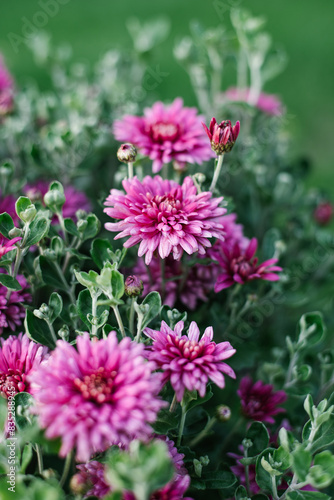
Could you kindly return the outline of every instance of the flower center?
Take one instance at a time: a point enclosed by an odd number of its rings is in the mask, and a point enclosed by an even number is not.
[[[181,352],[182,357],[192,360],[196,358],[201,356],[204,350],[204,345],[205,345],[204,341],[200,340],[199,342],[187,340],[186,338],[182,338],[180,339],[176,337],[175,336],[174,341],[175,345],[178,347]]]
[[[9,369],[7,373],[0,373],[0,394],[6,398],[14,392],[16,393],[21,392],[26,390],[26,386],[25,375],[17,370]]]
[[[115,371],[111,372],[107,372],[103,367],[100,367],[97,372],[89,375],[85,375],[82,379],[76,378],[74,381],[74,387],[80,391],[84,399],[96,402],[100,404],[107,402],[112,400],[113,391],[114,387],[114,379],[116,375]]]
[[[176,124],[163,122],[157,122],[151,126],[151,135],[153,140],[157,142],[174,141],[178,137],[179,133],[179,128]]]
[[[246,258],[242,256],[240,257],[232,260],[231,264],[231,268],[233,272],[239,274],[243,279],[247,279],[251,273],[252,269],[252,264],[248,262],[244,259]]]

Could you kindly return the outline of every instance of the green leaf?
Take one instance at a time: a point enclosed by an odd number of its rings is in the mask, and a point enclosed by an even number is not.
[[[235,500],[247,500],[248,498],[248,496],[246,488],[243,486],[241,485],[236,489],[235,494]]]
[[[76,225],[72,219],[70,218],[65,218],[64,221],[65,228],[68,233],[72,235],[80,238],[81,237],[81,233],[78,230]]]
[[[58,270],[54,263],[42,255],[39,258],[39,266],[42,276],[43,282],[48,286],[52,287],[56,289],[65,290],[67,289],[64,282],[61,279],[59,275]]]
[[[26,443],[22,451],[22,454],[20,472],[22,474],[24,474],[32,458],[33,454],[32,448],[32,444],[30,443]]]
[[[325,327],[323,323],[323,318],[320,312],[312,312],[310,313],[304,314],[301,318],[299,323],[300,327],[300,334],[298,340],[297,346],[303,348],[311,348],[322,341],[325,333]]]
[[[177,428],[179,424],[179,417],[176,412],[171,412],[168,410],[163,410],[158,414],[158,418],[152,426],[155,432],[155,433],[160,434],[167,435],[168,432],[172,430]]]
[[[87,223],[87,225],[81,236],[82,241],[93,238],[97,235],[100,230],[100,226],[101,226],[100,222],[97,217],[93,214],[89,214],[86,219]]]
[[[92,299],[89,290],[85,289],[80,292],[77,299],[77,311],[80,318],[90,330],[92,325],[88,318],[92,311]],[[104,315],[108,316],[109,307],[104,305],[99,305],[97,308],[97,317],[104,319]]]
[[[276,463],[281,463],[281,465],[277,469],[283,472],[291,466],[291,454],[284,449],[281,445],[274,453],[273,458]]]
[[[43,238],[46,236],[49,230],[51,221],[50,219],[44,216],[39,216],[38,213],[35,219],[31,223],[28,230],[28,235],[25,246],[28,247],[32,246],[36,244]]]
[[[328,487],[332,482],[334,478],[334,457],[330,451],[325,451],[318,454],[314,457],[314,464],[311,468],[306,478],[309,483],[316,488],[320,488],[320,489]]]
[[[202,398],[198,397],[198,395],[197,391],[192,391],[194,392],[194,396],[187,405],[187,412],[199,405],[202,405],[211,399],[213,395],[213,393],[210,385],[208,385],[206,395]]]
[[[59,317],[62,311],[63,307],[63,302],[62,298],[57,292],[53,292],[50,297],[49,299],[49,303],[48,303],[50,310],[50,314],[49,318],[52,324],[58,317]]]
[[[25,324],[25,328],[27,333],[30,338],[40,344],[45,345],[52,349],[56,346],[52,338],[49,328],[44,320],[40,320],[34,315],[32,311],[28,310],[26,312]]]
[[[16,425],[19,429],[23,429],[28,426],[31,426],[30,413],[29,408],[34,404],[34,400],[30,393],[24,392],[20,392],[15,395],[15,421]],[[28,413],[29,418],[24,414]]]
[[[325,494],[319,492],[303,491],[298,490],[298,491],[289,492],[287,495],[287,500],[332,500],[330,499],[332,498]]]
[[[15,227],[13,221],[11,217],[8,213],[5,212],[0,215],[0,232],[5,238],[10,239],[9,235],[9,231],[13,229]]]
[[[111,275],[111,282],[112,296],[118,301],[124,294],[124,277],[120,272],[116,270],[112,270]]]
[[[0,273],[0,283],[7,288],[13,290],[21,290],[22,288],[20,284],[16,279],[11,276],[7,274]]]
[[[258,457],[256,463],[256,481],[259,487],[265,491],[270,491],[268,492],[273,493],[272,488],[272,484],[271,475],[263,467],[261,463],[263,457],[267,462],[270,454],[272,457],[275,450],[274,448],[268,448],[262,452]],[[277,477],[275,481],[278,481]]]
[[[98,268],[102,269],[106,263],[111,261],[113,252],[112,247],[108,239],[94,239],[92,243],[91,250],[91,255],[93,260],[98,267]]]
[[[259,454],[268,447],[269,441],[269,434],[267,430],[265,425],[261,422],[253,422],[247,431],[246,438],[251,440],[253,444],[249,449],[249,456],[255,456]]]
[[[146,328],[151,321],[160,313],[161,307],[161,298],[159,293],[155,291],[153,291],[148,294],[145,298],[141,304],[142,305],[148,305],[148,311],[145,313],[144,318],[142,324],[142,329]]]
[[[312,444],[310,448],[310,452],[313,453],[322,449],[329,446],[334,443],[334,414],[330,415],[328,420],[321,425],[320,426],[315,434]],[[308,421],[305,425],[303,429],[303,441],[308,441],[312,426],[312,422]]]
[[[291,465],[293,470],[297,475],[300,482],[304,482],[309,471],[311,465],[312,459],[312,454],[308,451],[301,445],[300,445],[295,448],[291,454]]]
[[[203,471],[201,478],[192,478],[192,487],[200,490],[211,489],[224,489],[232,487],[236,483],[237,479],[232,472],[223,470],[214,472],[210,471]]]

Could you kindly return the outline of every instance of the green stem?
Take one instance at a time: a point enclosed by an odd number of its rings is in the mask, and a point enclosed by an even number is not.
[[[58,263],[56,262],[54,262],[54,264],[57,270],[59,276],[65,287],[65,290],[69,297],[71,301],[75,306],[76,302],[76,301],[74,293],[72,289],[69,285],[65,278],[61,269]]]
[[[36,446],[35,449],[37,454],[38,470],[39,474],[42,475],[43,471],[43,457],[41,447],[39,444],[34,445]]]
[[[165,263],[164,259],[160,259],[160,264],[161,282],[161,299],[163,303],[165,299],[166,286],[165,273]]]
[[[171,413],[175,411],[175,409],[177,402],[176,395],[175,393],[172,401],[170,405],[169,412],[171,412]]]
[[[186,417],[186,409],[185,405],[181,402],[181,410],[182,410],[180,423],[179,428],[179,432],[177,442],[177,446],[178,448],[181,444],[185,423]]]
[[[133,162],[128,162],[128,177],[129,179],[133,178],[134,174],[133,167]]]
[[[249,475],[249,465],[245,465],[245,479],[247,495],[249,497],[251,497],[251,493]],[[244,457],[247,458],[248,456],[248,449],[249,448],[245,447],[244,452]]]
[[[129,317],[129,329],[132,334],[133,336],[134,334],[134,325],[135,313],[135,309],[134,305],[137,300],[137,297],[135,297],[131,298],[130,314]]]
[[[223,163],[224,158],[224,154],[218,156],[217,161],[216,167],[214,173],[214,174],[211,185],[209,189],[212,192],[214,192],[218,179],[220,175],[221,170]]]
[[[91,335],[96,337],[98,329],[95,323],[95,321],[97,317],[97,295],[94,293],[92,293],[92,311],[93,321]]]
[[[276,476],[274,475],[271,476],[272,484],[272,488],[273,498],[274,500],[278,500],[278,498],[279,498],[277,493]]]
[[[65,483],[70,470],[71,465],[73,456],[73,451],[71,451],[66,457],[66,458],[63,471],[59,484],[60,487],[63,487]]]
[[[216,417],[212,417],[207,424],[203,430],[190,442],[189,447],[192,448],[192,447],[197,445],[201,440],[207,436],[209,432],[217,421]]]
[[[68,246],[68,237],[67,232],[65,226],[64,219],[62,213],[63,212],[57,212],[56,214],[58,218],[60,224],[64,237],[65,245]]]
[[[113,307],[113,310],[119,327],[123,338],[127,337],[126,336],[126,335],[123,323],[121,316],[119,312],[118,306],[117,305]]]
[[[52,338],[55,344],[56,344],[57,340],[57,335],[56,337],[55,331],[52,324],[49,319],[46,319],[46,321],[48,325]]]
[[[135,341],[138,342],[140,341],[142,326],[143,318],[144,318],[143,314],[139,314],[138,318],[137,327],[137,333]]]
[[[24,228],[24,235],[22,240],[20,246],[17,247],[16,257],[15,260],[14,269],[12,275],[13,278],[16,278],[17,275],[22,261],[23,255],[23,251],[28,237],[29,223],[26,223],[26,224]],[[12,290],[8,289],[6,297],[7,301],[9,300],[12,292]]]

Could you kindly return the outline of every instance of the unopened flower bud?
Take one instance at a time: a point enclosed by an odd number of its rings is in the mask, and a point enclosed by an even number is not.
[[[142,294],[143,290],[143,281],[136,276],[130,276],[126,278],[125,283],[125,294],[131,298],[138,297]]]
[[[197,183],[201,185],[202,184],[205,182],[206,178],[206,176],[202,173],[198,172],[200,173],[193,174],[195,175],[193,176]]]
[[[26,223],[29,223],[33,221],[36,215],[37,211],[34,204],[32,204],[23,211],[18,214],[21,220]]]
[[[22,235],[22,230],[19,228],[14,227],[14,228],[9,231],[8,234],[8,235],[10,239],[23,236]]]
[[[317,207],[314,212],[314,218],[316,222],[320,225],[327,225],[330,221],[332,219],[333,213],[333,206],[328,202],[321,202]]]
[[[125,163],[134,162],[136,159],[137,154],[137,150],[133,144],[129,143],[125,143],[120,146],[120,147],[117,152],[117,157],[120,162]]]
[[[253,446],[253,442],[249,439],[245,438],[244,440],[243,438],[242,445],[244,449],[246,449],[251,448],[249,447]]]
[[[69,326],[65,325],[59,330],[58,331],[58,335],[62,340],[67,341],[69,340],[69,336],[70,332],[68,327]]]
[[[173,161],[173,169],[177,172],[185,172],[187,169],[187,163],[185,162]]]
[[[70,488],[72,492],[76,495],[86,495],[88,491],[92,488],[93,484],[88,482],[86,477],[80,473],[78,473],[73,476],[72,477],[70,483]]]
[[[231,410],[228,406],[224,405],[221,405],[217,407],[216,412],[217,419],[221,421],[222,422],[228,421],[230,419],[231,415]]]
[[[45,195],[44,198],[44,204],[54,212],[59,212],[64,204],[66,200],[64,193],[64,190],[62,186],[59,182],[55,181],[56,182],[51,183],[49,190]]]
[[[225,120],[218,124],[215,118],[212,118],[210,123],[209,128],[202,122],[203,127],[209,138],[211,144],[211,148],[218,156],[231,151],[239,134],[240,128],[240,123],[238,120],[233,127],[230,120]]]

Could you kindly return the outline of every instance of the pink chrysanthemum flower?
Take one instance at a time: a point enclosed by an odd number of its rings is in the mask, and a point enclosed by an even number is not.
[[[282,271],[282,267],[273,265],[277,263],[278,259],[274,258],[267,260],[262,263],[258,264],[258,259],[255,255],[257,248],[257,238],[252,238],[245,249],[238,241],[233,246],[225,245],[223,241],[218,252],[216,246],[211,255],[218,261],[221,267],[221,272],[218,277],[214,288],[216,293],[237,283],[244,284],[249,281],[260,279],[270,281],[278,281],[279,277],[276,273]]]
[[[238,120],[233,127],[230,120],[224,120],[219,125],[214,117],[210,121],[209,129],[203,122],[202,125],[210,141],[211,148],[217,155],[221,155],[227,153],[231,151],[239,134],[240,128],[240,123]]]
[[[197,114],[196,108],[183,107],[183,99],[177,98],[170,106],[166,106],[161,102],[156,102],[152,108],[145,108],[143,117],[128,115],[124,116],[122,120],[116,120],[113,129],[116,139],[121,142],[129,142],[137,146],[141,153],[153,160],[153,173],[159,172],[164,164],[175,161],[182,165],[186,163],[196,163],[200,164],[212,157],[211,151],[201,127],[201,118]]]
[[[25,309],[22,303],[31,301],[31,295],[26,291],[28,286],[26,279],[22,275],[18,275],[17,279],[23,289],[16,291],[12,291],[8,300],[7,295],[8,289],[0,284],[0,336],[6,328],[14,331],[16,327],[21,325],[25,316]]]
[[[273,94],[269,94],[261,92],[257,101],[255,105],[259,110],[270,115],[277,116],[281,115],[283,113],[283,109],[282,104],[280,100],[277,96]],[[230,87],[224,94],[227,99],[231,101],[242,102],[248,102],[250,91],[250,89],[248,88],[242,90],[235,87]]]
[[[184,454],[180,454],[175,446],[174,442],[165,436],[157,436],[167,443],[169,456],[173,463],[175,472],[173,478],[165,486],[151,494],[149,500],[182,500],[180,499],[189,500],[193,500],[189,497],[185,498],[183,496],[190,485],[190,478],[185,467],[183,462]],[[130,492],[126,492],[123,497],[124,500],[135,500],[134,495]]]
[[[153,344],[149,349],[149,359],[155,363],[157,368],[163,370],[163,383],[170,382],[175,392],[178,401],[182,401],[185,389],[190,391],[197,390],[201,398],[205,396],[207,383],[211,380],[222,389],[225,385],[224,373],[235,379],[235,374],[232,368],[222,361],[231,357],[236,351],[229,342],[222,342],[218,344],[212,341],[213,335],[213,327],[207,327],[201,339],[199,328],[195,322],[191,323],[188,334],[182,334],[184,327],[184,321],[177,322],[174,331],[162,320],[160,332],[149,328],[144,329],[144,333],[153,340]]]
[[[17,237],[13,239],[9,240],[8,240],[5,238],[0,234],[0,259],[6,254],[11,251],[15,249],[17,249],[16,248],[15,244],[22,239],[20,238],[22,237]]]
[[[111,493],[111,488],[105,477],[105,465],[97,461],[90,461],[89,463],[77,465],[77,468],[80,472],[74,475],[71,480],[71,488],[74,493],[83,494],[84,498],[92,496],[102,499],[110,493]]]
[[[145,263],[149,264],[153,257],[153,253],[157,250],[163,260],[172,253],[175,260],[179,260],[185,250],[189,255],[197,252],[201,255],[205,254],[206,248],[211,246],[209,238],[223,238],[223,227],[219,220],[227,210],[218,206],[223,198],[212,198],[211,192],[203,192],[197,195],[197,190],[191,178],[186,176],[181,186],[172,180],[163,180],[159,175],[153,178],[146,176],[141,183],[136,177],[129,180],[124,180],[123,184],[126,194],[113,188],[105,203],[105,211],[110,217],[121,220],[115,223],[106,223],[106,229],[115,232],[120,232],[114,239],[130,236],[123,246],[128,248],[140,243],[138,253],[139,257],[145,255]]]
[[[158,291],[160,294],[165,293],[164,304],[172,308],[179,299],[182,304],[191,310],[195,309],[199,301],[206,302],[208,293],[213,289],[217,274],[213,265],[205,265],[197,264],[190,267],[185,266],[182,261],[175,261],[171,256],[165,259],[164,271],[165,283],[163,288],[162,281],[160,258],[155,256],[147,268],[142,257],[138,259],[133,271],[142,281],[144,286],[143,297],[152,291]]]
[[[77,339],[77,350],[66,341],[59,341],[47,364],[33,374],[32,380],[38,387],[35,397],[37,402],[36,411],[39,415],[41,426],[46,429],[46,437],[51,438],[61,437],[62,441],[60,455],[65,456],[75,447],[77,460],[87,461],[94,452],[101,451],[114,444],[127,446],[132,439],[146,439],[152,431],[149,424],[155,421],[158,412],[165,404],[157,397],[161,386],[160,374],[152,374],[153,364],[143,357],[143,345],[132,342],[128,337],[118,343],[115,331],[111,332],[106,339],[91,341],[87,332]]]
[[[66,200],[62,208],[64,218],[71,218],[76,220],[76,212],[79,210],[83,210],[90,213],[91,207],[90,202],[85,194],[72,186],[64,186],[64,192]],[[24,192],[33,202],[42,201],[44,196],[48,190],[50,182],[44,181],[38,181],[34,184],[25,185]],[[58,222],[57,216],[55,215],[52,221],[54,224]]]
[[[242,412],[245,417],[257,421],[266,422],[272,424],[275,422],[273,416],[286,410],[278,406],[286,401],[287,397],[286,392],[282,390],[274,392],[272,384],[264,384],[261,380],[254,383],[250,377],[244,377],[241,381],[237,393],[241,401]]]
[[[48,348],[30,340],[27,335],[20,333],[18,337],[12,335],[6,340],[0,338],[0,393],[3,397],[7,398],[10,393],[26,392],[30,392],[30,385],[27,379],[28,375],[38,368],[43,360],[48,357]]]
[[[13,103],[13,89],[14,85],[13,80],[7,68],[1,55],[0,56],[0,116],[6,114],[11,110]]]

